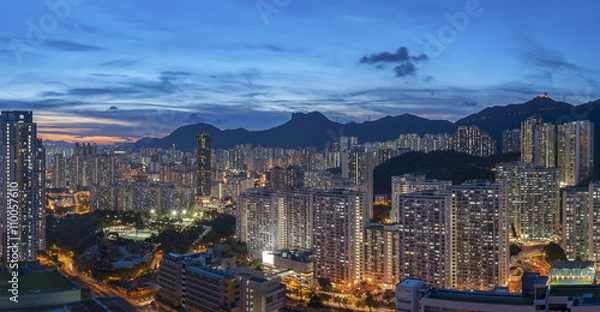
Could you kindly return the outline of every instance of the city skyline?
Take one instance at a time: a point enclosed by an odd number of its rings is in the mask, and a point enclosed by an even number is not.
[[[105,143],[139,139],[146,136],[161,137],[186,124],[206,122],[223,129],[243,127],[252,130],[267,129],[287,121],[292,112],[320,111],[337,122],[360,121],[407,113],[433,119],[456,120],[489,106],[523,102],[542,92],[576,105],[600,98],[596,93],[599,68],[591,53],[599,44],[592,39],[599,27],[594,18],[600,4],[585,2],[576,7],[555,1],[512,4],[507,2],[471,1],[448,3],[419,2],[401,3],[382,2],[366,5],[358,1],[223,1],[207,3],[146,3],[143,7],[132,1],[108,4],[67,0],[19,4],[3,3],[0,7],[6,14],[0,33],[0,58],[4,80],[0,80],[0,108],[34,110],[42,139]]]

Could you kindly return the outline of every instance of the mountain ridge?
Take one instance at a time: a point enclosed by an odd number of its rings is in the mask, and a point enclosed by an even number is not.
[[[195,144],[195,136],[202,131],[206,131],[211,135],[213,148],[232,148],[237,145],[250,143],[254,146],[291,148],[312,146],[320,150],[327,148],[342,136],[354,136],[359,138],[359,143],[394,140],[402,133],[454,133],[459,125],[477,126],[484,132],[488,132],[501,146],[502,130],[519,128],[522,121],[536,114],[541,115],[545,122],[562,123],[574,120],[588,119],[596,123],[600,123],[600,99],[576,106],[565,102],[555,101],[549,97],[542,95],[523,103],[492,106],[458,120],[454,123],[446,120],[432,120],[406,113],[394,116],[389,115],[373,121],[365,121],[360,123],[352,122],[344,124],[332,121],[320,112],[315,111],[306,113],[300,112],[292,113],[289,121],[266,130],[251,131],[243,128],[221,130],[209,124],[203,123],[181,126],[164,138],[142,138],[132,145],[135,150],[142,147],[169,148],[174,144],[183,151],[193,152]]]

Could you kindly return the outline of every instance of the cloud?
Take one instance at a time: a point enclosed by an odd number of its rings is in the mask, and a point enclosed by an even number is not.
[[[172,78],[183,77],[187,77],[191,75],[190,73],[181,71],[165,71],[161,72],[162,77],[163,76]]]
[[[99,77],[114,77],[125,78],[129,77],[128,75],[120,74],[115,74],[97,73],[92,73],[91,75]]]
[[[411,76],[416,74],[417,69],[414,63],[420,62],[428,60],[428,56],[425,54],[411,56],[409,53],[408,48],[404,47],[400,47],[394,54],[386,51],[368,56],[364,56],[360,59],[360,63],[367,64],[372,64],[377,69],[386,69],[385,64],[390,63],[394,63],[398,64],[394,68],[395,76],[400,77]]]
[[[410,61],[418,62],[420,61],[424,61],[428,59],[427,55],[423,54],[415,56],[410,56],[407,47],[401,47],[394,53],[386,52],[382,52],[377,54],[373,54],[369,56],[363,56],[360,61],[362,63],[372,64],[380,62],[388,62],[392,63]]]
[[[182,90],[177,84],[173,83],[180,78],[189,76],[190,74],[186,72],[163,71],[165,72],[161,72],[158,82],[148,81],[136,82],[129,84],[133,87],[136,88],[140,91],[149,92],[156,92],[166,94],[172,94],[176,92],[182,92]]]
[[[194,113],[192,114],[190,114],[187,119],[186,122],[191,123],[198,123],[205,122],[206,120],[206,119],[199,117],[198,114]]]
[[[96,34],[100,33],[100,30],[96,27],[88,25],[80,21],[75,19],[69,18],[61,23],[61,27],[63,27],[72,31],[89,34]]]
[[[402,77],[410,75],[414,75],[416,72],[416,68],[413,63],[409,62],[405,63],[395,67],[394,70],[396,74],[396,77]]]
[[[266,50],[274,52],[282,52],[283,50],[284,49],[280,47],[275,45],[269,44],[261,44],[257,45],[247,44],[244,46],[249,49],[255,49]]]
[[[110,67],[129,67],[139,62],[137,60],[125,59],[116,59],[114,60],[113,60],[105,62],[99,64],[99,66]]]
[[[229,123],[229,120],[227,119],[218,118],[213,121],[214,124],[221,125]]]
[[[127,95],[140,93],[141,91],[130,88],[118,87],[105,87],[101,88],[75,88],[68,91],[70,95],[81,96],[87,96],[108,95]]]
[[[50,97],[62,96],[66,95],[63,93],[52,91],[43,91],[45,92],[40,92],[38,95],[42,97]]]
[[[99,47],[78,43],[66,40],[45,40],[43,45],[52,48],[56,50],[67,51],[76,51],[80,52],[95,51],[100,51],[105,49]]]
[[[422,80],[425,82],[434,82],[436,81],[435,77],[431,76],[432,75],[428,75]]]
[[[262,50],[270,52],[283,53],[287,52],[291,53],[296,52],[305,52],[309,51],[309,49],[303,48],[287,47],[279,45],[271,44],[244,44],[243,48],[254,50]]]

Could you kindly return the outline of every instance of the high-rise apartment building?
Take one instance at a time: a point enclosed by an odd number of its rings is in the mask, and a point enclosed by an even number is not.
[[[533,146],[534,148],[533,163],[537,166],[552,168],[556,167],[556,126],[550,123],[536,124],[534,130]]]
[[[523,238],[548,239],[557,232],[559,218],[559,173],[557,168],[536,167],[533,163],[512,162],[510,163],[500,163],[496,165],[496,182],[505,183],[509,189],[510,228],[513,236],[518,236]]]
[[[313,243],[312,237],[313,233],[312,220],[313,222],[312,207],[312,193],[301,190],[296,191],[286,191],[277,195],[277,201],[279,213],[279,226],[280,230],[278,231],[280,244],[279,249],[294,249],[304,251],[308,251],[312,249]]]
[[[363,276],[364,230],[367,218],[366,209],[369,199],[367,193],[361,193],[345,191],[337,192],[317,192],[313,194],[313,223],[314,235],[313,246],[314,278],[327,277],[333,283],[343,288],[352,289],[360,282]]]
[[[2,141],[0,153],[1,165],[0,194],[2,194],[2,201],[0,205],[2,209],[2,222],[0,226],[2,234],[2,242],[0,246],[1,263],[6,264],[14,259],[21,261],[33,261],[37,259],[38,251],[45,249],[45,151],[41,141],[37,139],[37,125],[33,121],[33,114],[29,111],[5,111],[1,113]]]
[[[496,153],[496,143],[488,133],[482,132],[479,127],[475,126],[468,127],[463,125],[458,127],[457,131],[455,135],[454,144],[450,149],[471,155],[482,157],[487,157]]]
[[[507,286],[509,274],[509,238],[508,189],[505,185],[498,183],[475,182],[452,187],[452,200],[449,225],[449,246],[450,266],[445,269],[449,271],[450,287],[460,289],[491,290],[497,286]]]
[[[422,191],[427,190],[432,190],[443,189],[451,186],[453,182],[448,180],[426,179],[425,175],[404,174],[406,175],[392,177],[392,184],[391,217],[392,222],[398,222],[400,210],[398,195],[402,194]]]
[[[396,284],[400,279],[400,261],[401,251],[399,237],[400,239],[399,224],[383,224],[377,223],[375,224],[370,224],[365,228],[365,234],[364,278],[367,282],[375,284],[383,284],[390,287]]]
[[[204,131],[196,136],[196,158],[198,171],[197,178],[197,196],[201,196],[206,197],[210,196],[211,190],[211,136],[206,132]]]
[[[399,262],[400,266],[400,280],[406,278],[420,278],[438,287],[450,287],[449,273],[451,252],[449,245],[450,218],[452,195],[450,190],[430,191],[399,194],[399,238],[401,249]]]
[[[564,124],[558,126],[558,165],[560,172],[560,181],[563,186],[574,186],[580,183],[592,173],[594,165],[593,161],[594,157],[594,124],[588,120],[576,121]]]
[[[521,123],[521,162],[534,162],[535,144],[534,140],[535,134],[535,126],[543,124],[543,120],[540,115],[530,117],[526,120]]]
[[[90,183],[90,176],[85,172],[89,172],[89,164],[83,156],[76,156],[74,155],[68,159],[68,168],[69,186],[69,190],[73,191],[77,190],[79,186],[88,186]]]
[[[274,251],[280,248],[279,235],[280,228],[279,227],[280,218],[279,213],[279,201],[277,196],[268,191],[257,190],[257,191],[243,194],[238,197],[236,223],[237,239],[242,242],[246,242],[249,255],[251,259],[261,259],[263,251]]]
[[[365,151],[364,147],[359,145],[354,145],[348,153],[348,172],[347,177],[353,181],[357,185],[363,185],[372,199],[373,191],[373,174],[376,164],[375,154],[369,151]],[[367,208],[368,218],[372,218],[373,212],[372,202],[370,200]]]
[[[521,129],[507,129],[503,131],[502,138],[502,153],[506,153],[521,152]]]
[[[312,207],[313,194],[304,190],[286,191],[281,191],[265,189],[259,189],[239,195],[237,210],[237,236],[239,240],[248,244],[248,251],[252,259],[261,259],[263,252],[284,249],[293,249],[305,251],[311,251],[313,244],[313,231],[312,222],[313,218]]]
[[[591,212],[592,204],[590,201],[590,187],[583,188],[567,188],[563,190],[563,238],[562,245],[568,260],[588,260],[589,258],[591,236],[594,230],[592,225],[593,221]]]
[[[596,261],[596,262],[600,261],[600,181],[592,181],[589,185],[589,218],[588,223],[590,227],[588,230],[589,239],[588,237],[588,260]]]
[[[52,186],[54,188],[67,188],[67,175],[66,158],[63,153],[58,153],[53,155]]]

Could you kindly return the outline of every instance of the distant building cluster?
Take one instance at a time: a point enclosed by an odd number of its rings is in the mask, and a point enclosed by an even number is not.
[[[481,157],[486,157],[495,154],[497,149],[495,140],[486,132],[481,132],[480,128],[476,126],[459,126],[455,134],[449,134],[445,133],[439,134],[425,134],[421,136],[415,133],[411,134],[400,134],[397,145],[399,149],[405,149],[411,151],[418,151],[427,152],[439,150],[446,150],[455,151]]]
[[[379,222],[374,219],[374,170],[377,165],[408,151],[450,150],[483,157],[495,154],[497,147],[492,137],[475,126],[459,126],[455,134],[400,134],[396,140],[360,144],[357,137],[341,137],[319,152],[316,148],[268,148],[246,144],[229,149],[212,149],[212,137],[206,131],[196,135],[194,153],[184,153],[173,147],[166,149],[141,148],[139,152],[99,147],[93,144],[76,144],[73,150],[55,149],[46,151],[38,139],[31,112],[2,112],[3,133],[1,193],[5,204],[18,193],[20,213],[28,219],[17,224],[3,223],[3,237],[16,232],[22,242],[18,257],[20,261],[36,260],[38,251],[45,249],[45,204],[47,191],[60,198],[74,192],[89,191],[90,209],[147,212],[177,212],[216,209],[236,216],[236,239],[246,244],[249,260],[262,260],[267,274],[236,269],[231,263],[210,253],[166,254],[161,265],[161,296],[166,305],[184,308],[188,311],[275,311],[283,306],[286,294],[280,280],[293,281],[302,286],[317,286],[320,279],[327,279],[337,290],[352,291],[365,282],[391,289],[396,286],[399,311],[436,311],[445,309],[447,302],[474,300],[511,302],[527,311],[533,306],[559,302],[575,306],[588,300],[570,302],[560,299],[537,298],[532,305],[528,301],[539,292],[562,291],[557,287],[542,287],[543,278],[529,276],[523,283],[523,295],[507,294],[503,288],[510,283],[510,241],[560,241],[569,260],[600,261],[600,181],[588,181],[594,166],[594,124],[585,120],[555,125],[535,116],[523,121],[519,129],[508,129],[502,132],[502,152],[520,152],[520,161],[496,163],[494,169],[495,181],[471,181],[456,185],[449,181],[428,178],[420,173],[391,176],[391,209],[389,217]],[[550,281],[561,281],[563,274],[579,274],[588,281],[589,265],[585,263],[580,268],[556,265],[551,272]],[[0,250],[4,262],[9,248],[5,239]],[[5,207],[2,220],[11,220],[10,210]],[[478,305],[465,305],[464,310],[475,309]],[[504,303],[499,303],[498,311],[504,309]]]
[[[194,188],[165,183],[133,181],[122,180],[115,184],[101,185],[97,184],[90,186],[90,211],[99,210],[130,211],[142,212],[165,211],[176,211],[193,210],[195,203],[195,195]]]
[[[574,186],[584,181],[592,173],[594,166],[594,124],[588,120],[575,121],[557,125],[552,123],[544,122],[541,116],[537,115],[529,118],[522,122],[520,129],[504,130],[502,140],[503,152],[521,152],[521,162],[531,163],[537,166],[548,168],[558,168],[560,186]]]

